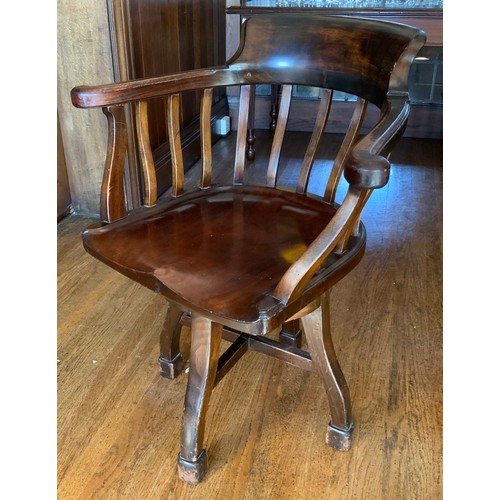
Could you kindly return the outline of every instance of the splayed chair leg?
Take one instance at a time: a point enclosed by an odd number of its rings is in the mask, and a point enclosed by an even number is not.
[[[182,326],[180,320],[181,320],[182,312],[180,308],[174,304],[170,304],[169,306],[160,337],[160,355],[159,359],[160,369],[160,373],[164,378],[173,379],[179,375],[184,368],[185,362],[179,348],[180,337]]]
[[[330,308],[329,299],[330,295],[327,291],[322,297],[320,307],[301,319],[302,327],[305,334],[314,367],[321,379],[327,394],[329,404],[331,419],[327,427],[326,440],[327,444],[336,449],[342,451],[348,450],[351,446],[353,426],[349,390],[336,356],[331,335],[330,324]]]
[[[178,470],[180,479],[191,484],[195,484],[201,481],[207,470],[207,458],[206,451],[203,447],[205,420],[207,410],[216,375],[222,331],[222,326],[203,317],[193,314],[191,328],[191,347],[189,377],[185,396],[184,411],[182,427],[180,452],[178,456]]]

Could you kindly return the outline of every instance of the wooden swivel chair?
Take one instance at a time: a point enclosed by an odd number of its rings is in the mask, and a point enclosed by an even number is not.
[[[364,254],[366,234],[359,216],[373,189],[381,188],[389,181],[390,165],[387,156],[404,129],[409,113],[407,77],[410,64],[426,39],[423,32],[410,26],[352,18],[287,15],[261,15],[248,19],[242,27],[241,44],[236,54],[223,66],[146,79],[92,87],[82,86],[72,90],[72,103],[79,108],[103,107],[109,123],[109,144],[102,187],[101,222],[82,233],[85,249],[104,263],[163,296],[171,303],[160,340],[160,363],[163,376],[174,378],[185,364],[178,347],[181,325],[191,325],[190,363],[178,460],[179,475],[185,482],[198,483],[207,471],[207,456],[203,444],[205,417],[212,389],[246,351],[251,350],[271,355],[319,375],[326,391],[330,412],[325,441],[333,448],[346,451],[350,446],[353,427],[349,391],[334,351],[330,329],[330,288],[356,266]],[[245,149],[251,86],[258,84],[281,84],[283,88],[279,116],[271,148],[266,178],[259,186],[246,184]],[[321,88],[321,98],[316,123],[298,173],[294,191],[277,186],[277,174],[294,84]],[[213,185],[210,117],[213,88],[224,86],[241,86],[233,178],[231,185]],[[332,158],[323,197],[308,193],[308,181],[336,89],[358,96],[352,119],[336,156]],[[202,94],[200,114],[202,167],[198,188],[185,193],[182,151],[180,145],[179,105],[182,92],[200,90]],[[158,198],[148,131],[148,99],[165,97],[174,178],[170,194]],[[124,105],[131,103],[136,120],[145,188],[142,208],[127,211],[123,182],[126,139]],[[271,332],[290,329],[299,319],[306,338],[308,352],[272,338]],[[380,108],[380,118],[367,134],[359,135],[368,102]],[[341,201],[334,201],[342,171],[350,187]],[[219,358],[221,337],[233,343]]]

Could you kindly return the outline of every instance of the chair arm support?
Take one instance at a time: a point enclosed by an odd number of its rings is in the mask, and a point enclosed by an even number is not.
[[[340,207],[330,222],[304,253],[285,273],[276,287],[273,295],[283,303],[286,304],[298,297],[314,274],[335,247],[350,229],[355,221],[360,216],[366,200],[365,194],[370,190],[382,187],[388,182],[390,170],[390,162],[383,156],[404,131],[409,113],[408,93],[400,92],[389,96],[383,107],[380,120],[371,131],[358,142],[347,158],[344,175],[349,184],[349,189]]]
[[[326,227],[316,238],[299,258],[285,273],[275,288],[273,295],[284,304],[291,302],[303,291],[309,281],[331,252],[344,236],[345,231],[351,227],[351,223],[360,215],[364,205],[366,191],[351,186],[348,191],[342,204]]]
[[[127,214],[125,190],[124,185],[124,175],[125,161],[127,149],[127,135],[125,115],[123,106],[112,106],[108,107],[103,107],[103,111],[107,118],[108,126],[108,145],[107,149],[106,160],[101,187],[101,200],[100,213],[101,221],[107,223],[112,222],[123,217]]]
[[[389,180],[390,170],[390,163],[384,156],[385,151],[389,151],[392,145],[404,132],[410,109],[406,92],[400,95],[390,96],[382,110],[381,118],[372,130],[357,143],[348,157],[345,165],[344,176],[351,186],[361,189],[376,189],[385,186]]]

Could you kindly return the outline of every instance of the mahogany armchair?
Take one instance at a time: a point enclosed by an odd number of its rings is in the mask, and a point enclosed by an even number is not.
[[[389,181],[390,165],[387,156],[404,129],[409,112],[407,77],[410,64],[425,40],[424,32],[410,26],[353,18],[288,15],[261,15],[248,19],[242,27],[241,44],[236,54],[223,66],[146,79],[92,87],[82,86],[72,90],[72,103],[79,108],[102,107],[109,123],[109,144],[102,188],[101,221],[83,232],[85,250],[112,268],[164,296],[170,304],[160,340],[160,364],[162,376],[173,378],[181,372],[185,362],[178,348],[181,325],[191,325],[190,359],[178,464],[180,479],[192,483],[200,482],[207,469],[207,456],[203,444],[205,418],[212,389],[247,350],[259,351],[318,374],[324,384],[330,411],[325,442],[336,450],[347,450],[351,445],[353,426],[349,390],[335,354],[330,329],[330,289],[356,266],[364,254],[366,235],[359,216],[373,189],[381,188]],[[283,92],[264,185],[249,185],[246,181],[246,136],[252,84],[282,84]],[[277,174],[291,100],[293,84],[320,87],[322,95],[315,124],[293,191],[277,185]],[[224,86],[241,86],[233,178],[231,185],[213,185],[210,117],[213,88]],[[334,90],[357,95],[355,110],[340,148],[332,161],[321,198],[307,191],[310,174],[331,108]],[[179,104],[183,91],[202,90],[200,115],[202,168],[198,188],[185,193],[182,150],[180,146]],[[158,198],[148,131],[148,100],[160,97],[167,99],[169,136],[173,171],[171,193]],[[143,207],[127,212],[123,180],[126,142],[124,105],[131,103],[136,121],[144,182]],[[359,135],[368,102],[380,109],[380,119],[367,134]],[[299,320],[306,339],[308,352],[286,341],[288,331],[293,330]],[[342,172],[349,185],[343,200],[334,201]],[[233,343],[219,358],[221,337]],[[279,341],[272,338],[272,331],[284,331]]]

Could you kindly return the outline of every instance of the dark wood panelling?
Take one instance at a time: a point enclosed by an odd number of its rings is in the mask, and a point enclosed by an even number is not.
[[[170,0],[113,0],[111,16],[117,28],[116,37],[115,57],[117,61],[117,73],[120,79],[133,79],[157,76],[223,64],[225,60],[225,2],[221,0],[206,2],[195,0],[174,1]],[[149,105],[149,125],[150,137],[157,173],[159,194],[171,185],[171,173],[166,116],[166,99],[156,99]],[[182,144],[186,160],[186,168],[200,158],[199,119],[200,93],[193,93],[183,96],[181,108]],[[225,92],[222,88],[214,93],[214,118],[228,113]],[[128,151],[134,155],[133,165],[138,163],[136,147]]]
[[[421,8],[417,7],[407,8],[374,7],[370,8],[350,7],[346,6],[340,7],[286,7],[265,7],[255,6],[242,0],[240,6],[232,6],[228,8],[228,14],[238,14],[244,17],[249,17],[253,15],[275,13],[277,14],[285,12],[290,13],[298,13],[307,15],[351,16],[365,18],[369,18],[403,24],[414,26],[426,32],[428,45],[443,45],[443,8]]]

